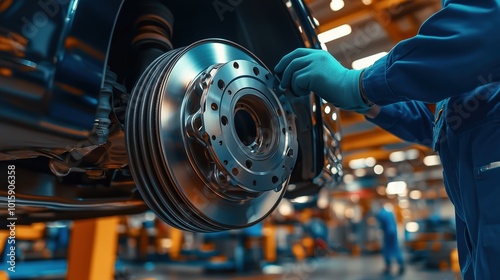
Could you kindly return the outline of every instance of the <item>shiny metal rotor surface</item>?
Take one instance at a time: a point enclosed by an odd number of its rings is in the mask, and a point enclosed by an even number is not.
[[[295,163],[298,150],[295,116],[287,98],[274,87],[276,80],[268,68],[256,57],[238,44],[219,39],[207,39],[165,54],[152,63],[142,76],[133,91],[127,115],[127,145],[129,150],[130,166],[140,192],[146,202],[163,220],[181,229],[204,232],[246,227],[255,224],[271,213],[281,200]]]

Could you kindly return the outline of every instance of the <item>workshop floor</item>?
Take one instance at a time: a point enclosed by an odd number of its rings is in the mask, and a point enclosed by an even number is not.
[[[388,276],[382,275],[383,262],[381,256],[363,256],[359,257],[337,256],[329,259],[315,260],[303,263],[293,263],[276,266],[269,266],[265,268],[263,272],[244,275],[233,273],[207,273],[198,268],[190,266],[174,265],[148,265],[147,269],[140,267],[127,267],[128,280],[179,280],[183,279],[198,280],[212,280],[216,279],[241,280],[252,280],[256,279],[267,280],[329,280],[333,279],[350,280],[415,280],[419,279],[434,280],[461,280],[460,276],[449,271],[429,270],[424,269],[417,265],[408,264],[404,274],[400,276],[397,275],[397,269],[395,265],[393,275]]]

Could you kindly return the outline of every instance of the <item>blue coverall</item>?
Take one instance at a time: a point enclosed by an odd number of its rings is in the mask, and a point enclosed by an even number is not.
[[[500,0],[447,0],[440,11],[424,22],[417,35],[396,45],[389,54],[364,71],[362,82],[363,91],[369,100],[382,107],[379,115],[370,121],[405,140],[429,146],[439,153],[444,171],[444,179],[447,192],[455,207],[458,252],[463,279],[500,279],[500,48]],[[424,103],[437,103],[435,117]]]
[[[393,212],[389,211],[383,207],[377,212],[376,216],[377,220],[378,220],[383,233],[383,240],[382,253],[386,267],[386,271],[389,273],[392,259],[396,259],[400,267],[401,272],[404,268],[404,262],[402,252],[399,245],[398,239],[397,228],[397,224]]]

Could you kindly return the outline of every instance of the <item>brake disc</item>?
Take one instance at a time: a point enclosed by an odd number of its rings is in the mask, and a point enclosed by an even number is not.
[[[184,230],[203,232],[217,231],[247,227],[260,221],[273,211],[282,198],[295,163],[298,146],[296,137],[295,116],[288,100],[275,86],[277,82],[271,72],[256,56],[237,44],[219,39],[206,39],[166,53],[154,61],[143,74],[133,90],[127,111],[126,128],[126,137],[130,168],[139,191],[148,206],[163,220],[171,225]]]

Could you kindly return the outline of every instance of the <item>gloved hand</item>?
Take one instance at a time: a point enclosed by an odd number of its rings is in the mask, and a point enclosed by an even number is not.
[[[318,95],[325,100],[340,108],[347,110],[353,110],[362,113],[366,112],[370,107],[362,98],[360,90],[360,76],[363,70],[350,70],[343,67],[328,51],[303,48],[299,48],[283,57],[274,70],[277,74],[282,73],[281,87],[291,89],[295,94],[300,96],[310,94],[311,91]]]

